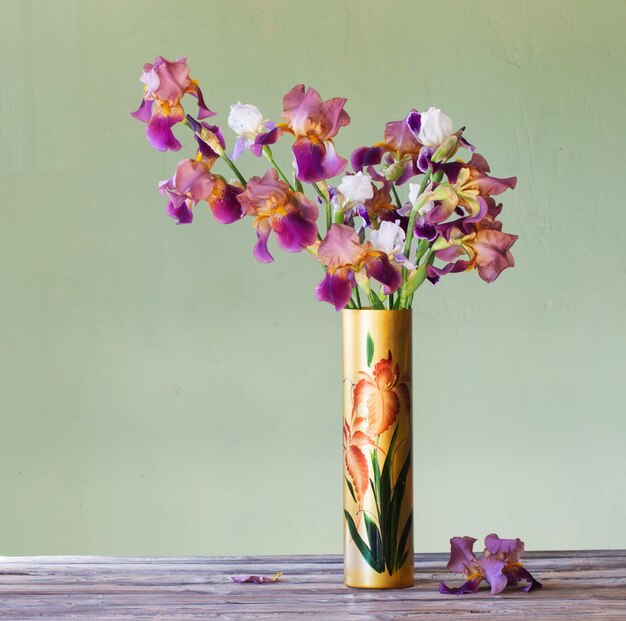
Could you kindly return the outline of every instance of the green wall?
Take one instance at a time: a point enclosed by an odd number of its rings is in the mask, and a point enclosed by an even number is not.
[[[522,537],[532,549],[626,547],[625,263],[623,245],[626,217],[624,198],[626,59],[626,3],[622,1],[292,1],[1,0],[0,50],[4,65],[0,101],[0,237],[2,300],[0,307],[0,554],[207,554],[340,552],[341,540],[340,317],[312,297],[320,270],[307,256],[276,253],[276,263],[262,266],[250,257],[255,234],[248,221],[230,227],[216,224],[207,209],[198,209],[194,225],[177,227],[166,215],[155,182],[170,175],[181,155],[150,150],[142,126],[128,115],[140,103],[140,67],[159,53],[172,57],[185,53],[221,123],[233,101],[255,102],[272,119],[280,115],[282,95],[298,81],[315,86],[325,97],[346,95],[352,123],[337,139],[340,152],[378,140],[386,120],[401,118],[412,107],[440,106],[460,125],[501,176],[518,174],[518,190],[505,196],[504,228],[521,236],[514,249],[517,266],[489,287],[474,274],[450,276],[437,288],[421,288],[415,302],[415,482],[417,551],[444,550],[451,535],[496,533]],[[264,163],[247,156],[246,173],[261,171]]]

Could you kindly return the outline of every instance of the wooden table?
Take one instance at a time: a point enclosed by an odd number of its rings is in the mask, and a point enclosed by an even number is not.
[[[460,577],[448,574],[445,569],[447,554],[420,554],[415,557],[415,586],[409,589],[390,591],[365,591],[346,588],[343,584],[340,556],[188,558],[29,557],[0,558],[0,619],[101,621],[139,619],[182,621],[216,619],[237,621],[258,620],[292,621],[365,620],[485,620],[508,621],[522,619],[568,621],[574,619],[626,620],[626,551],[586,551],[574,552],[526,553],[526,567],[545,585],[543,589],[526,594],[514,589],[492,597],[487,589],[475,595],[445,596],[437,593],[440,579],[460,584]],[[235,584],[229,579],[232,574],[270,574],[277,571],[285,572],[280,582],[269,584]]]

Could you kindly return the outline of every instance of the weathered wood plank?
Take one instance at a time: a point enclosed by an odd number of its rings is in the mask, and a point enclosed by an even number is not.
[[[343,587],[341,558],[337,556],[251,557],[108,558],[104,557],[22,557],[0,558],[0,619],[63,621],[75,620],[122,621],[145,619],[188,621],[212,619],[227,621],[278,621],[385,620],[404,621],[433,618],[438,620],[497,619],[585,620],[626,621],[626,551],[534,552],[526,555],[526,566],[545,584],[544,589],[528,594],[513,589],[492,597],[487,590],[471,596],[442,596],[437,589],[439,580],[457,582],[461,579],[445,570],[447,555],[421,554],[415,557],[415,586],[410,589],[391,591],[362,591]],[[279,583],[264,585],[233,584],[229,577],[237,573],[270,573],[284,571],[283,579]]]

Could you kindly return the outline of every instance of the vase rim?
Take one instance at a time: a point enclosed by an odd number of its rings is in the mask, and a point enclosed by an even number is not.
[[[346,308],[342,309],[342,312],[352,313],[356,313],[366,311],[371,312],[394,313],[411,313],[412,309],[377,309],[370,307],[365,307],[359,308],[354,309],[350,308]]]

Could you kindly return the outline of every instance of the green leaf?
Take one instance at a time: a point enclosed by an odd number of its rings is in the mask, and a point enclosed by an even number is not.
[[[378,567],[384,567],[383,550],[380,532],[377,526],[367,513],[364,513],[364,518],[368,539],[373,556],[376,562]]]
[[[348,479],[347,476],[345,479],[349,490],[352,497],[355,502],[358,502],[355,495],[353,487],[351,483]]]
[[[405,551],[405,549],[409,535],[412,531],[412,521],[413,513],[411,512],[407,519],[398,542],[396,554],[396,559],[401,559],[396,561],[396,569],[400,569],[403,565],[411,546]]]
[[[392,502],[393,498],[391,482],[392,470],[392,464],[398,431],[398,425],[396,425],[387,453],[387,454],[380,477],[380,489],[379,493],[380,513],[379,518],[385,561],[385,563],[390,574],[393,572],[393,558],[396,546],[393,522]]]
[[[366,562],[378,573],[382,573],[384,569],[379,560],[375,558],[371,550],[363,540],[357,530],[357,528],[352,517],[348,512],[344,510],[345,517],[351,536]]]
[[[367,364],[370,368],[373,360],[374,352],[374,343],[373,339],[371,335],[368,330],[367,339],[367,344],[366,348],[367,354]]]

